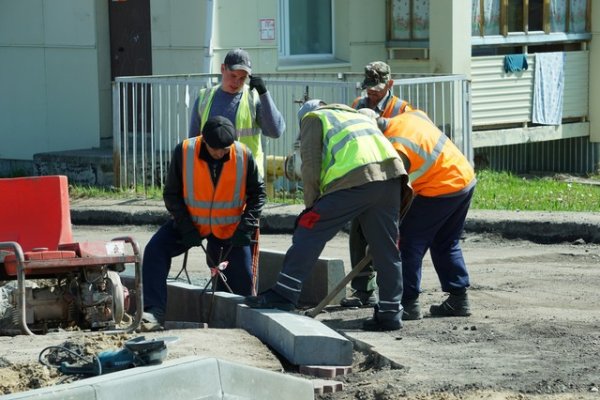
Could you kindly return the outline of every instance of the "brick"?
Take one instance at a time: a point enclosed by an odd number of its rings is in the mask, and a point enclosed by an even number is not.
[[[314,394],[322,394],[338,392],[343,390],[343,382],[330,380],[320,379],[316,379],[312,381],[314,389]]]
[[[351,366],[311,366],[303,365],[299,367],[299,372],[305,375],[309,375],[322,378],[333,378],[337,376],[345,376],[353,371]]]

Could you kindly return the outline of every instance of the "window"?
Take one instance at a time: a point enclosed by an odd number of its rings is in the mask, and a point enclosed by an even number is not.
[[[425,41],[429,39],[429,0],[388,0],[388,41]]]
[[[331,0],[280,0],[280,21],[281,25],[280,34],[280,57],[292,57],[333,58],[333,16]]]
[[[472,7],[472,36],[506,35],[510,33],[520,33],[541,32],[550,33],[554,32],[571,33],[583,33],[590,32],[590,0],[472,0]]]

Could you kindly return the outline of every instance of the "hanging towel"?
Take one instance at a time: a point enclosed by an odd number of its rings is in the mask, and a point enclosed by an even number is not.
[[[514,54],[510,55],[506,55],[504,58],[504,69],[506,73],[513,72],[523,71],[528,69],[527,55],[523,54]]]
[[[562,121],[564,78],[564,52],[556,52],[554,53],[537,53],[535,59],[534,88],[532,110],[532,122],[537,124],[552,125],[560,125]]]

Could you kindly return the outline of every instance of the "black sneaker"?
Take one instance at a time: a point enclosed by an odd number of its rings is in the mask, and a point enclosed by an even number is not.
[[[345,298],[340,301],[340,305],[344,307],[372,307],[377,303],[377,299],[373,291],[363,291],[355,290],[350,296]]]
[[[402,321],[413,320],[419,320],[423,318],[423,314],[422,314],[420,305],[418,297],[410,299],[404,300],[402,302],[403,309]]]
[[[439,305],[431,305],[430,310],[431,315],[436,317],[453,316],[460,316],[465,317],[471,315],[468,297],[466,293],[458,295],[454,294],[450,294],[446,300]]]
[[[279,309],[285,311],[293,311],[296,307],[293,303],[288,300],[274,291],[270,289],[257,296],[247,296],[245,299],[245,304],[251,308],[258,308]]]

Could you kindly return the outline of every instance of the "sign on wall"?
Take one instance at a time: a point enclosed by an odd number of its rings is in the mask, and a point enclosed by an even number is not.
[[[274,40],[275,38],[275,20],[273,19],[260,19],[260,40]]]

